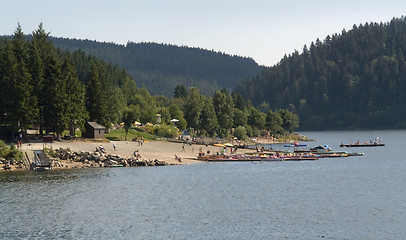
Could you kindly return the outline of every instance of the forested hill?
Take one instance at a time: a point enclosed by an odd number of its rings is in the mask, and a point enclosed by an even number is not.
[[[406,19],[403,17],[386,23],[368,23],[358,26],[354,25],[352,30],[347,31],[343,30],[341,34],[326,37],[324,41],[317,40],[308,47],[304,46],[303,53],[296,52],[282,59],[280,63],[269,69],[264,70],[254,78],[245,81],[237,87],[236,91],[251,100],[253,104],[265,106],[269,105],[272,109],[288,108],[298,114],[300,118],[300,128],[309,130],[334,129],[351,129],[406,128]]]
[[[127,72],[134,78],[138,86],[144,84],[152,95],[164,95],[168,97],[172,97],[175,86],[179,84],[183,84],[188,87],[193,86],[198,87],[202,93],[211,96],[218,90],[223,88],[231,90],[245,79],[253,77],[263,70],[253,59],[230,55],[218,52],[210,51],[198,48],[182,47],[172,45],[152,43],[135,43],[129,42],[126,46],[109,43],[102,43],[94,41],[59,38],[52,38],[53,44],[63,50],[67,49],[74,50],[80,49],[87,53],[102,59],[106,61],[126,68]]]

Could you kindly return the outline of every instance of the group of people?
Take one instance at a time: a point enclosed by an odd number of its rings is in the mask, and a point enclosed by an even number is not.
[[[22,141],[21,140],[17,140],[17,148],[21,148],[22,146]]]
[[[136,141],[138,144],[138,146],[142,146],[144,142],[144,140],[142,136],[140,138],[136,137],[138,138],[133,138],[132,141]]]

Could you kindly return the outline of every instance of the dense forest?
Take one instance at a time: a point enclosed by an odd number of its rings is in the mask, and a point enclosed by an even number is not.
[[[245,81],[236,88],[236,92],[248,99],[255,105],[261,106],[262,109],[272,109],[287,108],[298,114],[301,120],[301,129],[313,130],[328,129],[406,128],[406,19],[402,17],[398,19],[394,19],[387,23],[368,23],[358,26],[354,25],[352,30],[328,36],[322,42],[318,39],[309,46],[304,46],[302,53],[296,52],[285,57],[276,65],[269,69],[265,69],[254,78]]]
[[[172,97],[174,85],[182,84],[188,87],[196,87],[200,89],[201,93],[207,96],[211,96],[219,89],[233,90],[242,80],[253,77],[259,73],[262,69],[253,59],[236,56],[232,56],[220,52],[210,51],[199,48],[195,48],[165,44],[151,43],[138,43],[128,42],[125,46],[112,43],[102,43],[94,41],[58,38],[51,38],[56,47],[73,51],[80,49],[86,53],[95,56],[108,62],[119,66],[125,68],[139,86],[145,85],[152,95],[164,95],[168,97]]]
[[[272,134],[279,134],[285,131],[291,132],[298,127],[299,121],[298,116],[289,111],[282,109],[275,111],[261,112],[251,104],[243,99],[241,95],[235,93],[229,94],[226,89],[216,91],[211,97],[201,94],[198,88],[194,87],[188,89],[183,83],[171,88],[173,98],[160,95],[152,96],[145,86],[138,87],[131,76],[124,69],[87,54],[81,50],[69,51],[56,48],[41,24],[28,38],[19,24],[13,36],[0,38],[0,98],[0,135],[4,136],[5,131],[11,132],[11,139],[17,133],[26,133],[29,128],[39,129],[41,134],[54,133],[59,136],[68,128],[73,136],[77,127],[82,128],[86,121],[95,121],[109,128],[114,124],[124,123],[126,129],[130,128],[135,121],[139,121],[143,124],[157,123],[157,114],[161,115],[161,124],[154,129],[155,135],[167,137],[176,137],[178,133],[167,130],[166,126],[173,127],[172,119],[177,119],[176,125],[179,130],[188,129],[201,136],[214,136],[225,137],[232,134],[240,139],[257,136],[265,129]]]

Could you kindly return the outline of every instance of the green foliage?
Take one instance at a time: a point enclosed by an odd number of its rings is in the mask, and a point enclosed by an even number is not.
[[[240,140],[241,140],[245,141],[247,137],[247,130],[242,126],[237,126],[239,127],[235,128],[234,133],[233,133],[235,137],[236,137]]]
[[[183,113],[179,107],[175,104],[171,104],[169,107],[169,112],[171,120],[174,119],[179,120],[178,122],[174,122],[175,125],[181,130],[182,130],[186,129],[187,125],[187,123],[183,116],[184,116]]]
[[[90,119],[92,121],[98,122],[100,124],[109,127],[110,119],[108,113],[107,107],[107,103],[106,86],[104,82],[106,77],[105,74],[105,70],[100,63],[93,63],[89,72],[89,79],[88,79],[86,96],[87,102],[87,109],[89,113]]]
[[[23,157],[23,153],[19,150],[18,150],[14,144],[9,145],[5,144],[5,142],[1,140],[0,141],[0,157],[4,158],[8,160],[21,160]]]
[[[297,129],[299,125],[299,121],[298,116],[288,110],[282,109],[278,111],[278,113],[280,116],[282,120],[282,126],[283,128],[291,133],[295,130],[293,129]]]
[[[125,139],[126,141],[129,129],[131,128],[134,123],[134,122],[138,120],[140,116],[140,111],[138,106],[130,105],[129,107],[125,108],[123,112],[123,116],[122,120],[124,123],[124,128],[126,132]]]
[[[248,121],[247,114],[239,109],[237,108],[235,108],[234,111],[234,125],[235,127],[240,126],[246,126]]]
[[[228,95],[226,91],[218,91],[214,94],[213,99],[213,104],[218,121],[220,128],[224,130],[229,129],[233,126],[234,120],[234,104],[232,99],[230,95]]]
[[[252,107],[249,112],[248,119],[248,124],[254,128],[252,129],[263,129],[265,125],[265,118],[266,118],[265,114],[261,112],[257,109]]]
[[[54,158],[58,156],[57,151],[54,150],[50,148],[43,148],[44,153],[49,156]]]
[[[69,128],[69,134],[73,136],[77,127],[83,128],[85,121],[90,120],[110,128],[112,123],[124,123],[124,128],[105,136],[110,139],[121,140],[136,136],[152,138],[152,134],[163,137],[177,137],[177,129],[183,130],[189,128],[193,129],[192,134],[227,137],[232,132],[232,128],[238,128],[237,132],[240,136],[257,134],[265,127],[265,115],[243,99],[241,94],[234,93],[229,95],[226,89],[217,92],[219,82],[228,79],[227,86],[232,86],[234,80],[258,67],[252,60],[235,57],[231,62],[228,56],[219,57],[218,53],[210,54],[213,59],[200,56],[204,51],[168,46],[175,55],[178,50],[185,50],[184,54],[194,52],[197,56],[187,56],[188,61],[180,60],[187,68],[177,66],[168,69],[169,63],[147,64],[136,71],[138,75],[151,71],[150,66],[161,67],[160,71],[154,71],[153,75],[147,74],[143,77],[159,76],[159,83],[167,89],[174,89],[175,85],[167,86],[167,82],[172,82],[166,77],[173,74],[183,79],[176,82],[175,97],[170,99],[162,95],[152,96],[144,83],[140,89],[125,70],[86,54],[81,50],[77,50],[73,53],[56,49],[40,23],[39,29],[32,34],[32,38],[25,38],[19,25],[12,39],[5,39],[0,42],[0,99],[1,125],[10,128],[14,134],[19,128],[24,132],[30,126],[39,126],[41,135],[43,130],[61,135]],[[215,63],[217,71],[209,70],[201,66],[190,66],[193,57],[202,59],[213,67]],[[143,131],[135,131],[130,128],[135,120],[147,125],[147,133]],[[186,85],[197,85],[206,92],[212,92],[213,98],[201,94],[199,88],[193,86],[188,93]],[[183,82],[185,73],[189,79],[205,79],[195,84]],[[289,130],[296,128],[287,120],[284,126]],[[157,122],[157,114],[161,115],[161,125],[151,125]],[[242,68],[247,64],[254,68],[250,70]],[[214,62],[223,58],[224,63]],[[144,64],[142,60],[137,59],[137,63]],[[153,49],[162,47],[153,44]],[[237,72],[229,73],[232,68]],[[391,59],[385,59],[388,65]],[[172,122],[171,119],[177,119],[177,122]],[[203,87],[204,83],[211,87]],[[178,71],[184,71],[180,76]],[[234,66],[240,66],[237,70]],[[243,132],[239,126],[243,126]],[[218,81],[219,77],[224,80]]]
[[[406,18],[402,17],[386,23],[367,23],[363,25],[355,26],[352,30],[326,37],[323,42],[318,39],[309,46],[304,46],[303,53],[295,52],[285,57],[276,65],[263,71],[256,77],[245,81],[237,87],[236,92],[248,99],[257,106],[264,102],[269,102],[271,109],[287,109],[300,117],[301,129],[311,130],[330,129],[375,128],[406,128],[406,61],[405,57],[406,45]],[[298,122],[290,117],[288,118],[294,121],[284,123],[284,128],[289,131],[296,128]]]
[[[36,108],[37,99],[33,95],[33,88],[31,84],[32,78],[28,70],[28,46],[21,29],[20,25],[17,26],[13,40],[6,40],[4,48],[1,52],[0,67],[0,82],[1,88],[0,92],[1,96],[1,106],[0,112],[2,116],[7,115],[7,119],[4,119],[4,123],[10,126],[13,131],[21,130],[25,131],[30,123],[35,119],[38,112]]]
[[[160,137],[171,138],[176,138],[178,135],[178,129],[172,126],[161,124],[156,124],[154,125],[147,125],[146,127],[149,133]]]
[[[210,99],[203,97],[203,107],[200,115],[199,128],[200,129],[204,131],[210,136],[214,136],[215,134],[220,128],[217,116],[212,102]]]
[[[284,121],[283,120],[279,113],[280,112],[274,112],[270,110],[267,114],[266,117],[266,128],[272,135],[283,134],[284,131],[283,126]]]
[[[150,90],[152,95],[164,95],[171,98],[174,94],[173,89],[178,85],[183,85],[187,88],[192,87],[198,87],[205,96],[212,96],[219,89],[225,88],[231,90],[245,78],[252,77],[259,73],[262,68],[253,59],[227,55],[223,53],[205,50],[199,48],[181,47],[167,44],[147,43],[136,43],[128,42],[126,46],[109,43],[103,43],[86,40],[79,40],[56,38],[52,38],[54,44],[62,49],[69,49],[73,51],[80,49],[87,53],[126,69],[140,86],[143,84]]]
[[[187,90],[185,85],[183,84],[179,84],[175,87],[174,92],[174,98],[181,98],[186,99],[187,97]]]
[[[197,88],[192,88],[191,87],[189,96],[184,106],[184,116],[188,124],[188,128],[193,128],[197,130],[200,129],[200,118],[201,112],[203,108],[203,100],[204,96],[202,96]]]
[[[127,136],[127,139],[130,140],[137,138],[143,137],[144,140],[155,140],[157,139],[156,136],[144,131],[144,129],[140,129],[134,128],[136,129],[129,129]],[[112,141],[124,141],[126,133],[124,128],[120,128],[122,129],[113,129],[108,133],[105,134],[105,138]]]

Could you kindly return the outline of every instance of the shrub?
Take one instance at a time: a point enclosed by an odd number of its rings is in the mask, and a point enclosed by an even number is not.
[[[172,138],[176,138],[178,134],[178,129],[172,126],[159,124],[160,125],[150,125],[145,128],[147,128],[149,133],[161,137]]]
[[[6,145],[4,141],[0,140],[0,157],[2,157],[8,160],[13,160],[11,159],[17,160],[21,160],[23,157],[23,153],[19,150],[18,150],[14,144],[11,144],[9,147],[7,144]]]
[[[241,126],[238,126],[234,131],[234,136],[241,140],[245,141],[247,136],[246,133],[247,132],[245,128]]]

